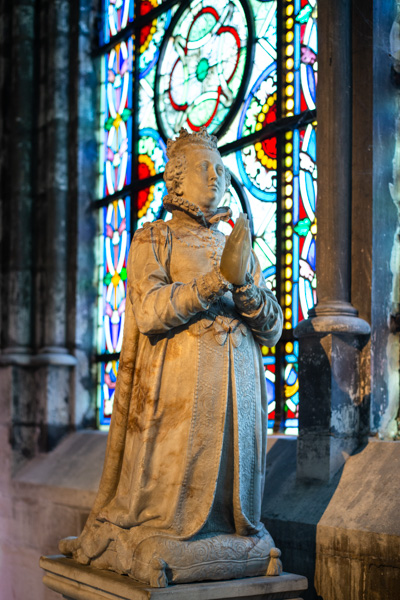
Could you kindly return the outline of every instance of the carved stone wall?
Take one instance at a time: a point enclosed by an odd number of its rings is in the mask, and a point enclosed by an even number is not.
[[[93,2],[72,3],[62,0],[22,0],[11,3],[5,1],[0,4],[2,33],[1,106],[2,110],[1,149],[1,302],[0,377],[8,381],[2,401],[11,411],[10,438],[14,471],[38,452],[50,449],[72,428],[94,424],[94,414],[90,359],[93,347],[94,263],[95,218],[90,208],[95,187],[96,147],[94,123],[96,118],[96,79],[90,50],[95,31]]]
[[[35,0],[0,0],[0,307],[0,522],[0,597],[5,600],[46,597],[38,564],[38,553],[55,551],[58,534],[81,529],[82,507],[88,503],[84,493],[80,505],[66,490],[75,486],[67,481],[78,465],[57,466],[60,475],[64,471],[64,480],[53,486],[48,478],[26,484],[23,474],[26,465],[31,478],[34,460],[57,446],[66,434],[76,427],[95,426],[93,379],[91,373],[95,288],[94,238],[97,229],[91,207],[96,178],[96,79],[91,49],[96,32],[97,0]]]

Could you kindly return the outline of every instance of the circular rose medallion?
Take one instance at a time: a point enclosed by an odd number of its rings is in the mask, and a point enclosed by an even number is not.
[[[202,126],[206,126],[209,132],[216,134],[229,125],[243,93],[252,57],[250,34],[251,23],[245,1],[233,0],[227,2],[223,0],[194,0],[189,7],[177,13],[168,35],[164,38],[157,69],[155,103],[157,122],[164,139],[172,137],[183,127],[190,131],[198,131]]]

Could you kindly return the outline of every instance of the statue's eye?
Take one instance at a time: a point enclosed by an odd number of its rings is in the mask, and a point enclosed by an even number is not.
[[[220,165],[218,165],[217,168],[217,173],[218,175],[222,175],[224,171],[224,168]]]

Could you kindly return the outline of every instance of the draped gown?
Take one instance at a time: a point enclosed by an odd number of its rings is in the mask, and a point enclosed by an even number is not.
[[[116,536],[115,531],[123,530],[126,543],[134,554],[137,545],[155,535],[184,540],[219,534],[253,535],[263,530],[260,518],[266,462],[267,400],[265,378],[260,345],[274,346],[279,338],[282,327],[282,312],[272,292],[266,287],[257,257],[252,253],[246,284],[241,287],[231,286],[221,275],[218,268],[226,237],[217,229],[219,218],[226,218],[226,212],[220,210],[210,224],[196,206],[182,199],[171,199],[172,221],[154,221],[135,233],[128,260],[128,293],[123,347],[120,362],[114,408],[103,475],[95,505],[82,536],[79,550],[74,546],[76,559],[86,562],[99,555]]]

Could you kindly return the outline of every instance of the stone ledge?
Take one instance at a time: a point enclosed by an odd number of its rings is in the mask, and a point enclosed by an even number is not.
[[[45,498],[49,501],[73,507],[82,508],[89,511],[94,502],[102,471],[107,440],[107,435],[103,432],[87,430],[72,433],[65,437],[54,450],[48,453],[38,455],[21,468],[13,478],[13,490],[20,496],[24,496],[39,500]]]
[[[62,556],[40,558],[40,565],[45,572],[43,579],[44,584],[53,590],[62,594],[69,600],[140,600],[144,599],[161,600],[227,600],[236,598],[243,600],[282,600],[286,599],[301,600],[299,594],[308,588],[307,579],[302,576],[286,573],[276,577],[261,577],[224,581],[174,585],[167,588],[152,588],[134,581],[125,576],[81,565],[73,560]]]

